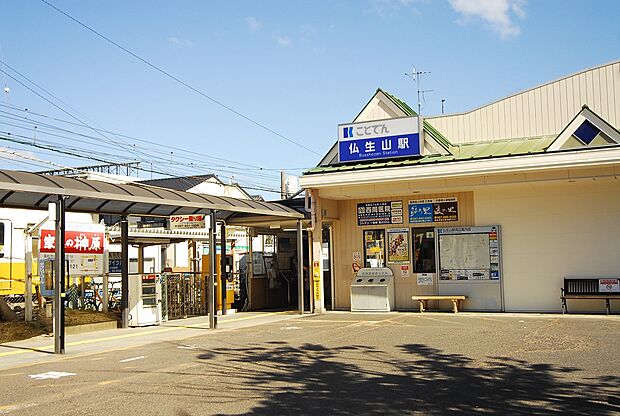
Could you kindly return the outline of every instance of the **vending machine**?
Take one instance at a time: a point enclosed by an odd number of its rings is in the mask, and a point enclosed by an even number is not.
[[[162,321],[162,307],[161,274],[138,274],[129,276],[129,325],[133,327],[140,326],[159,325]]]

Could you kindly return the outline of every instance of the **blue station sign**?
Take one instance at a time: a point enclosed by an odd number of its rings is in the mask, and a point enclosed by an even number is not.
[[[420,156],[420,142],[418,130],[418,117],[413,117],[400,118],[358,123],[344,124],[338,125],[339,150],[339,162],[347,162],[417,156]]]

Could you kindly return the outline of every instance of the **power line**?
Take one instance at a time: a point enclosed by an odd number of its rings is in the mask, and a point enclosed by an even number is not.
[[[65,156],[91,160],[107,164],[116,163],[109,160],[93,156],[80,155],[80,154],[70,151],[62,150],[52,146],[48,146],[40,143],[38,144],[30,142],[30,138],[23,136],[15,135],[5,132],[0,132],[0,141],[5,141],[20,145],[33,147],[65,155]],[[243,188],[248,189],[276,193],[281,192],[279,190],[258,185],[259,186],[245,186],[244,184]],[[160,170],[142,168],[141,166],[136,169],[149,173],[155,173],[164,176],[176,177],[168,172]],[[53,165],[65,169],[73,169],[63,165],[55,164]],[[185,178],[177,178],[181,180]]]
[[[44,123],[36,122],[32,120],[16,117],[11,113],[0,110],[0,124],[28,131],[33,131],[29,128],[31,124],[40,135],[45,135],[82,143],[87,142],[96,147],[103,147],[109,149],[97,138],[68,130]],[[134,147],[134,155],[142,154],[150,158],[149,160],[139,159],[142,161],[151,163],[154,159],[163,164],[177,164],[181,166],[188,166],[229,173],[240,176],[246,176],[252,178],[261,177],[274,182],[280,179],[272,174],[253,173],[236,170],[237,167],[224,166],[215,164],[211,165],[206,165],[199,159],[183,156],[181,162],[170,161],[170,154],[157,150],[153,150],[153,152],[159,153],[163,156],[158,156],[145,151],[140,147]],[[42,140],[40,136],[37,140],[32,141],[45,142],[52,145],[63,146],[59,143]],[[80,138],[69,137],[65,135],[51,132],[52,131],[58,131],[77,136]],[[77,148],[71,148],[72,150],[83,151],[92,151],[91,149]],[[200,163],[186,163],[187,160],[193,160]],[[110,156],[110,153],[99,152],[99,154]],[[2,117],[14,122],[1,121]],[[231,171],[223,168],[236,169]],[[15,123],[24,123],[28,125],[17,124]],[[10,116],[4,115],[9,114]]]
[[[117,145],[123,147],[123,145],[113,140],[104,134],[102,129],[97,129],[87,124],[55,103],[48,99],[1,68],[0,71],[30,91],[72,118],[79,122],[78,126],[89,129],[97,133],[104,138]],[[74,153],[85,151],[92,153],[97,153],[90,150],[69,148],[71,152],[64,151],[50,147],[44,147],[36,146],[36,143],[22,142],[21,145],[39,147],[71,157],[81,158],[93,160],[104,163],[111,163],[107,159],[95,158],[91,156],[86,156]],[[20,76],[64,105],[77,112],[75,109],[27,77],[4,62],[0,60],[4,65]],[[244,184],[244,188],[268,192],[278,193],[280,190],[267,188],[262,185],[254,186],[249,186]],[[151,165],[151,170],[139,169],[147,172],[172,177],[177,175],[161,170],[157,171],[152,169],[153,161],[148,161]],[[150,157],[152,157],[161,161],[161,157],[154,156],[146,152],[141,152]],[[109,157],[118,157],[118,156],[99,152],[99,154]],[[64,136],[46,133],[50,135],[73,140]],[[134,148],[129,150],[133,155],[138,156]],[[31,137],[21,136],[26,139],[31,141]],[[76,133],[71,131],[71,133],[86,136],[81,133]],[[187,180],[181,177],[180,180],[188,182]],[[184,167],[188,167],[185,163],[180,165]],[[96,140],[98,139],[91,136],[87,136]],[[11,108],[11,106],[5,105],[6,107]],[[232,174],[238,174],[236,171]],[[70,124],[76,125],[74,122]],[[57,128],[55,125],[51,127]],[[51,143],[55,146],[57,144]]]
[[[201,91],[184,81],[161,68],[155,65],[128,49],[82,22],[45,0],[41,1],[89,31],[120,49],[148,66],[203,97],[240,117],[253,124],[291,143],[318,156],[322,155],[294,140],[289,138],[259,122],[245,115],[231,107]]]
[[[307,167],[281,168],[268,168],[214,156],[165,144],[158,143],[151,140],[143,139],[108,130],[91,128],[95,130],[132,140],[177,151],[223,162],[234,164],[248,168],[252,168],[261,171],[288,171],[305,169]],[[5,107],[12,110],[24,112],[31,115],[75,126],[83,127],[83,125],[66,120],[39,113],[12,105],[4,104],[0,103],[0,107]],[[24,118],[26,120],[34,124],[43,125],[52,128],[81,135],[92,138],[92,136],[85,135],[60,127],[38,121],[32,119]],[[0,110],[0,112],[22,118],[20,116],[10,112]],[[232,166],[220,165],[224,167],[237,168]]]
[[[49,99],[22,82],[1,68],[0,71],[33,93],[47,102],[72,118],[80,122],[83,126],[91,129],[111,142],[122,147],[122,145],[109,138],[105,134],[98,132],[93,128]],[[2,61],[3,64],[35,86],[65,105],[70,108],[70,106],[37,84]],[[156,172],[159,174],[167,176],[174,176],[171,172]],[[105,160],[98,159],[91,159],[107,163]],[[184,181],[186,179],[179,178]]]

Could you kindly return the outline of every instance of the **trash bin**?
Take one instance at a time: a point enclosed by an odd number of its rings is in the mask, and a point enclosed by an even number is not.
[[[394,303],[394,285],[393,272],[388,268],[385,267],[381,268],[364,268],[360,269],[352,281],[350,290],[351,300],[351,311],[378,312],[388,312],[392,310]]]

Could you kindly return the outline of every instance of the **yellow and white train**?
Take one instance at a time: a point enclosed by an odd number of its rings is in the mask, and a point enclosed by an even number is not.
[[[26,244],[31,244],[32,256],[33,294],[35,290],[34,286],[39,284],[37,261],[39,252],[37,225],[47,218],[47,211],[42,211],[4,208],[0,208],[0,296],[25,294],[25,275],[26,271],[25,262]],[[73,222],[90,223],[94,222],[92,214],[67,213],[67,222]]]

